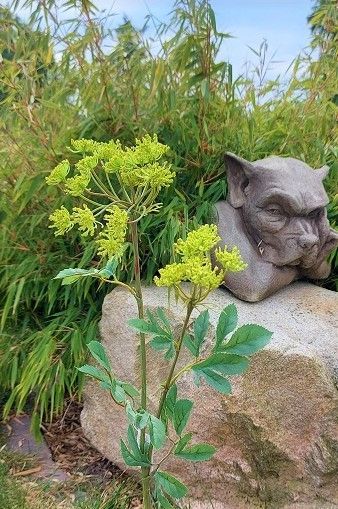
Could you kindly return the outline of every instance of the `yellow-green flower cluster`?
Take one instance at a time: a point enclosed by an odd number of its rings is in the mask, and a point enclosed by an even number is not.
[[[78,225],[79,230],[83,236],[94,235],[96,226],[97,226],[93,212],[84,204],[82,208],[74,207],[72,217],[73,223]]]
[[[156,286],[178,287],[181,282],[186,281],[190,282],[199,287],[209,290],[216,288],[220,285],[227,271],[237,272],[245,269],[247,265],[242,260],[237,246],[228,252],[225,246],[224,250],[217,249],[215,253],[220,266],[213,267],[210,258],[210,253],[215,247],[220,240],[216,225],[205,225],[189,233],[186,240],[180,239],[175,245],[175,252],[180,255],[182,259],[180,263],[173,263],[159,270],[160,276],[154,278]]]
[[[65,183],[66,193],[74,196],[78,196],[82,195],[85,191],[91,179],[91,173],[93,169],[97,166],[98,160],[96,156],[86,156],[75,164],[75,166],[79,173],[73,177],[66,180]]]
[[[74,196],[80,196],[83,194],[87,187],[90,181],[90,176],[88,176],[84,174],[80,174],[66,180],[65,185],[66,189],[66,193],[71,195]]]
[[[55,236],[62,235],[68,231],[72,228],[74,224],[71,216],[68,210],[62,205],[61,208],[54,211],[49,217],[49,219],[53,224],[50,225],[49,228],[56,228]]]
[[[79,140],[71,140],[72,147],[74,148],[76,152],[91,153],[99,159],[109,159],[113,157],[121,146],[119,140],[115,141],[111,140],[108,142],[99,142],[94,140],[88,139],[81,139]]]
[[[107,172],[117,171],[122,166],[132,168],[135,166],[149,164],[158,161],[162,156],[168,152],[169,147],[158,142],[157,135],[151,136],[147,134],[140,139],[136,139],[134,147],[123,149],[119,140],[111,140],[108,142],[100,142],[88,139],[72,140],[71,143],[76,152],[90,153],[101,159],[108,159],[109,161],[106,166]]]
[[[76,169],[78,170],[81,175],[91,176],[91,173],[93,169],[97,166],[98,162],[98,158],[94,155],[95,156],[87,156],[83,158],[75,164]]]
[[[121,143],[117,140],[114,151],[110,156],[104,166],[106,173],[114,173],[119,171],[122,167],[132,169],[133,165],[129,157],[126,156],[126,151],[123,150]]]
[[[227,250],[227,246],[226,245],[222,251],[219,247],[215,252],[215,255],[218,262],[222,265],[223,269],[227,272],[239,272],[247,268],[247,263],[244,262],[241,257],[240,252],[237,246],[236,246],[230,251]]]
[[[167,287],[176,286],[186,279],[185,276],[185,266],[181,263],[172,263],[163,268],[159,269],[160,277],[155,276],[154,281],[157,286],[165,286]]]
[[[91,139],[83,139],[75,140],[71,139],[71,144],[75,151],[85,153],[89,152],[90,153],[94,153],[101,143]]]
[[[200,287],[210,289],[217,288],[221,283],[224,276],[224,272],[220,271],[216,268],[212,268],[210,260],[206,257],[195,257],[183,262],[170,264],[159,270],[160,277],[155,276],[154,281],[157,286],[164,286],[168,287],[177,286],[184,281],[190,282]]]
[[[174,245],[175,252],[181,255],[183,261],[195,257],[204,257],[206,253],[209,253],[212,248],[220,241],[216,225],[204,225],[193,231],[188,233],[186,240],[179,239],[175,246]]]
[[[126,211],[119,208],[118,206],[114,205],[104,217],[106,224],[103,230],[100,232],[99,237],[96,242],[98,246],[98,252],[99,256],[111,258],[113,256],[121,256],[123,247],[125,240],[127,228],[128,216]]]
[[[70,165],[68,160],[64,160],[58,164],[45,179],[48,185],[56,185],[64,181],[70,169]]]
[[[148,164],[157,161],[164,155],[169,151],[169,146],[159,143],[158,139],[156,134],[152,137],[148,134],[141,139],[136,139],[135,146],[131,149],[133,153],[133,159],[136,164],[141,165]]]
[[[146,135],[141,140],[137,139],[135,147],[123,149],[120,143],[116,143],[114,155],[107,161],[104,167],[107,173],[116,172],[118,173],[123,184],[128,187],[143,187],[147,185],[152,188],[158,191],[163,187],[168,187],[172,182],[176,174],[171,170],[171,166],[167,163],[160,164],[158,161],[169,149],[169,147],[158,142],[157,135],[152,136]]]
[[[94,235],[94,231],[97,225],[95,219],[93,212],[84,204],[82,208],[74,207],[72,214],[63,206],[59,209],[55,210],[49,217],[49,219],[52,223],[49,228],[56,228],[55,234],[56,236],[65,234],[68,231],[77,223],[79,230],[83,236]]]
[[[196,257],[190,259],[183,263],[185,270],[185,281],[189,281],[198,286],[211,289],[216,288],[220,285],[224,277],[224,273],[216,268],[212,268],[211,261],[206,257],[202,259],[200,257]]]
[[[157,162],[153,162],[140,167],[136,167],[133,171],[123,166],[120,170],[120,174],[123,184],[129,187],[143,187],[147,185],[151,188],[155,189],[159,191],[162,187],[169,187],[173,181],[175,173],[171,171],[171,167],[168,163],[160,164]]]
[[[88,188],[93,170],[101,160],[106,173],[116,173],[122,185],[128,187],[146,187],[150,190],[155,190],[155,195],[164,187],[168,187],[173,181],[175,174],[171,169],[171,165],[165,161],[162,165],[159,161],[162,156],[168,152],[169,147],[159,142],[157,136],[145,135],[142,139],[136,139],[135,147],[123,148],[119,140],[112,140],[108,142],[100,142],[88,139],[72,140],[71,144],[74,151],[86,154],[75,166],[77,173],[70,178],[66,179],[69,169],[69,161],[64,161],[57,166],[46,179],[48,184],[55,185],[64,181],[66,193],[75,196],[82,196]]]

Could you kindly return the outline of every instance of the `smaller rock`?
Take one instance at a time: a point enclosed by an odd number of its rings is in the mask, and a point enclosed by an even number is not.
[[[6,447],[10,451],[26,455],[33,455],[40,470],[33,472],[32,470],[32,476],[36,478],[42,478],[55,481],[64,481],[69,479],[69,475],[64,471],[59,468],[57,464],[53,461],[51,453],[44,440],[37,442],[30,431],[31,423],[30,415],[23,415],[19,417],[13,417],[7,422],[7,426],[3,428],[4,432],[7,437]]]

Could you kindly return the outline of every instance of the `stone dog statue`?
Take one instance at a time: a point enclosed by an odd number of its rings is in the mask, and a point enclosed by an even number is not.
[[[226,201],[221,201],[216,204],[219,233],[222,240],[219,245],[238,246],[244,259],[248,264],[248,268],[242,272],[226,276],[224,284],[234,295],[243,300],[253,302],[261,300],[295,280],[302,278],[319,279],[328,277],[330,269],[327,258],[331,250],[338,245],[338,232],[330,228],[325,207],[329,201],[322,182],[329,170],[326,166],[316,171],[298,159],[272,156],[252,163],[230,153],[226,153],[225,160],[227,168],[228,194]]]

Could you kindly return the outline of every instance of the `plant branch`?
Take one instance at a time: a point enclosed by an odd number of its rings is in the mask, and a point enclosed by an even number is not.
[[[134,250],[134,266],[135,288],[135,296],[138,308],[138,317],[143,320],[144,317],[144,309],[142,292],[141,281],[140,267],[138,230],[136,222],[131,222],[132,243]],[[139,333],[140,341],[141,369],[141,408],[146,411],[147,409],[147,364],[146,347],[145,334],[141,332]],[[152,504],[150,494],[150,467],[141,467],[142,486],[143,498],[143,509],[151,509]],[[140,439],[140,448],[143,454],[145,453],[145,429],[142,429]],[[151,453],[149,453],[149,458],[151,463]]]
[[[186,315],[178,343],[177,344],[175,357],[168,376],[164,386],[160,401],[159,406],[157,413],[157,417],[160,418],[163,408],[167,393],[172,384],[172,380],[174,375],[174,373],[181,350],[183,344],[183,340],[190,320],[191,314],[194,308],[194,302],[193,298],[188,302]]]

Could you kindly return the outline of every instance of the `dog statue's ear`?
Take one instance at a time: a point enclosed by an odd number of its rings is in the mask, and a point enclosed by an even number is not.
[[[234,208],[238,208],[244,205],[245,199],[245,195],[244,191],[249,182],[250,176],[254,173],[255,169],[253,165],[248,161],[231,153],[227,152],[224,157],[225,161],[226,170],[228,186],[228,201]]]
[[[322,181],[325,179],[329,172],[329,166],[325,165],[324,166],[314,171],[316,172],[316,173]]]

